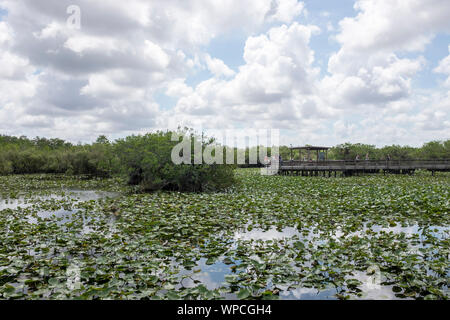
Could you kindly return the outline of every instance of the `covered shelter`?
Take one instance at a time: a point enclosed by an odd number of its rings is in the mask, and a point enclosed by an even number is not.
[[[293,160],[294,155],[294,151],[298,150],[299,154],[299,157],[300,161],[313,161],[311,157],[311,154],[316,154],[316,161],[324,161],[328,160],[328,153],[327,153],[330,148],[329,147],[315,146],[306,146],[292,147],[291,145],[290,149],[291,153],[291,160]],[[305,153],[303,153],[304,157],[303,159],[302,156],[302,152],[305,151]]]

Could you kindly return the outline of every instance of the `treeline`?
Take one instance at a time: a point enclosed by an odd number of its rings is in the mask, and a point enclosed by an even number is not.
[[[43,173],[82,175],[89,175],[105,177],[120,174],[126,175],[130,184],[138,185],[145,190],[155,190],[162,189],[196,191],[224,188],[233,182],[232,165],[199,164],[194,165],[194,154],[192,154],[192,164],[175,165],[171,160],[171,151],[180,141],[172,141],[172,131],[159,131],[145,135],[131,136],[111,142],[104,136],[100,136],[93,144],[83,144],[75,145],[60,139],[52,139],[40,138],[30,139],[23,137],[0,136],[0,175]],[[372,145],[347,143],[335,146],[328,151],[328,160],[353,160],[358,154],[362,160],[367,153],[370,159],[385,159],[389,156],[393,160],[420,159],[450,159],[450,140],[429,142],[418,148],[396,145],[379,148]],[[256,163],[251,164],[252,155],[259,154],[262,147],[254,147],[243,150],[231,149],[234,163],[238,163],[238,150],[245,164],[238,164],[239,167],[254,167],[263,166],[260,156]],[[192,141],[201,144],[202,151],[215,140],[197,136],[187,129],[177,133],[181,136],[189,136]],[[282,146],[278,149],[283,160],[291,159],[291,152],[288,146]],[[230,152],[230,148],[221,147],[223,152],[223,164],[227,161],[226,157]],[[299,159],[298,152],[293,152],[294,159]],[[267,148],[267,156],[271,156],[271,148]]]
[[[104,137],[100,137],[97,142],[90,145],[73,145],[60,139],[56,139],[36,138],[32,140],[25,137],[20,137],[0,136],[0,174],[16,174],[49,173],[86,174],[100,176],[107,176],[113,173],[117,169],[114,164],[110,142]]]
[[[357,144],[346,143],[331,147],[327,152],[327,156],[329,160],[354,160],[358,154],[361,159],[365,159],[366,154],[373,160],[384,160],[388,157],[392,160],[412,160],[416,159],[423,160],[446,159],[450,159],[450,140],[444,141],[432,141],[424,144],[420,147],[415,147],[395,145],[386,146],[379,148],[373,145],[355,143]],[[302,160],[308,154],[304,149],[302,152],[302,159],[300,159],[298,149],[292,152],[288,146],[279,146],[279,153],[283,160],[290,160],[292,155],[294,160]],[[261,167],[264,165],[258,156],[258,164],[250,164],[250,153],[259,154],[262,145],[257,147],[248,148],[240,151],[245,153],[245,164],[238,167]],[[316,161],[316,152],[311,150],[311,157]],[[271,147],[267,148],[267,154],[270,158],[272,152]]]
[[[450,159],[450,140],[444,141],[433,141],[426,143],[421,147],[415,147],[395,145],[378,148],[373,145],[361,144],[359,143],[355,144],[347,143],[338,145],[328,150],[328,160],[354,160],[358,154],[360,159],[364,159],[367,153],[369,159],[378,160],[385,160],[388,156],[393,160],[408,160],[419,159],[423,160],[444,159]],[[289,147],[284,146],[280,148],[280,153],[283,159],[290,159],[291,155]],[[298,150],[292,154],[295,160],[299,160]],[[305,150],[301,155],[305,155]],[[316,153],[311,152],[312,156]]]
[[[93,144],[75,145],[59,139],[47,139],[38,137],[32,140],[25,137],[0,136],[0,175],[46,173],[56,174],[87,175],[105,177],[122,174],[127,177],[129,185],[136,185],[143,191],[167,190],[188,191],[192,192],[223,189],[232,185],[234,181],[233,166],[227,165],[208,165],[204,164],[194,165],[184,164],[176,165],[172,162],[171,155],[173,148],[180,142],[172,140],[172,131],[159,131],[145,135],[131,136],[111,142],[104,136],[100,136]],[[203,151],[211,140],[205,141],[187,130],[177,133],[181,136],[189,135],[192,141],[197,141],[201,145]]]
[[[424,160],[445,159],[450,159],[450,140],[444,141],[433,141],[426,143],[421,147],[416,148],[412,147],[395,145],[378,148],[372,145],[358,144],[345,144],[339,145],[331,149],[331,156],[336,159],[340,160],[353,159],[358,155],[362,158],[367,154],[369,155],[370,159],[385,159],[389,156],[392,160],[405,160],[420,159]]]

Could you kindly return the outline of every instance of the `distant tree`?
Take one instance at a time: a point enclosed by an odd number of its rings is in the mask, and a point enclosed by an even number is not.
[[[444,142],[438,141],[432,141],[424,144],[420,150],[420,155],[425,159],[450,159],[450,140],[448,140]]]
[[[373,145],[359,144],[361,143],[353,144],[349,143],[345,143],[336,146],[330,149],[328,154],[329,159],[340,160],[354,160],[358,154],[362,159],[368,153],[370,159],[375,159],[379,158],[380,151]]]
[[[110,142],[106,136],[104,135],[100,135],[97,139],[95,143],[98,144],[102,144],[106,145],[110,144]]]

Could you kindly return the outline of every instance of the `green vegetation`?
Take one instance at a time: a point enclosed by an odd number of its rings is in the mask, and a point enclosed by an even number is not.
[[[0,136],[0,175],[13,174],[25,174],[44,173],[78,175],[89,175],[99,177],[110,177],[120,175],[126,176],[129,185],[138,185],[142,191],[168,190],[187,191],[196,191],[217,190],[226,188],[233,184],[233,166],[225,165],[175,165],[171,160],[171,150],[179,141],[171,141],[172,132],[168,131],[164,132],[160,131],[142,136],[132,136],[110,143],[106,137],[100,136],[95,143],[83,145],[73,145],[58,139],[37,138],[33,140],[22,137],[18,138],[5,136]],[[200,139],[193,134],[183,130],[180,135],[190,135],[193,142]],[[200,142],[203,149],[214,140],[209,140],[205,143]]]
[[[366,176],[341,179],[316,177],[286,176],[261,176],[255,169],[239,169],[234,173],[239,183],[220,193],[186,193],[162,191],[138,195],[119,178],[91,178],[62,175],[20,175],[0,177],[1,195],[0,214],[0,299],[209,299],[232,298],[248,299],[349,298],[379,298],[448,299],[450,295],[448,287],[449,271],[450,177],[448,173],[438,173],[433,178],[429,172],[420,172],[413,176]],[[78,198],[80,190],[100,190],[118,192],[98,199]],[[367,288],[367,279],[373,275],[375,269],[380,271],[380,289]],[[121,147],[137,142],[131,137]]]
[[[194,161],[194,154],[191,155],[191,164],[174,164],[171,158],[172,149],[180,142],[171,140],[172,132],[158,132],[153,134],[147,134],[143,136],[132,136],[117,141],[114,147],[114,152],[120,160],[123,170],[127,176],[129,184],[134,185],[138,185],[145,191],[165,190],[198,192],[209,190],[218,190],[226,188],[232,185],[234,181],[233,171],[234,167],[230,165],[204,164],[193,165]],[[196,142],[202,145],[202,142],[194,135],[190,134],[192,146]]]
[[[232,167],[220,168],[213,166],[183,166],[176,168],[168,164],[171,148],[178,143],[170,141],[171,132],[156,132],[140,136],[132,136],[112,142],[108,141],[107,137],[100,136],[95,143],[74,145],[59,139],[47,139],[38,137],[32,140],[22,137],[0,136],[0,175],[15,174],[49,173],[56,174],[64,173],[76,175],[85,174],[102,177],[109,177],[119,174],[127,174],[130,182],[138,181],[143,182],[143,189],[152,190],[162,187],[184,190],[200,190],[211,187],[216,188],[229,185],[223,179],[231,180],[230,172]],[[368,152],[371,159],[385,159],[389,153],[392,160],[413,159],[450,159],[450,139],[442,142],[434,141],[425,144],[420,148],[396,146],[388,146],[380,148],[370,145],[345,143],[332,148],[328,153],[328,158],[336,160],[353,160],[358,153],[362,158]],[[249,156],[251,149],[258,154],[261,146],[243,150],[246,164],[239,167],[260,167],[261,163],[254,165],[249,164]],[[290,159],[291,154],[289,148],[285,146],[280,146],[280,153],[283,159]],[[190,135],[195,140],[201,139],[186,130],[180,133]],[[214,140],[210,139],[202,142],[203,149]],[[238,148],[233,150],[236,164]],[[271,156],[271,148],[267,148],[267,154]],[[225,158],[227,148],[223,147],[223,153]],[[214,176],[215,178],[205,180],[207,176]],[[147,173],[139,172],[146,167]],[[171,168],[164,172],[167,164]],[[184,186],[187,180],[190,186]],[[293,157],[298,158],[297,151]]]
[[[419,172],[413,176],[363,176],[341,179],[293,176],[262,176],[256,169],[237,169],[230,165],[200,164],[174,164],[171,159],[172,150],[180,141],[172,141],[172,132],[158,132],[111,141],[102,136],[94,143],[74,145],[58,139],[0,137],[0,299],[220,299],[227,298],[250,299],[294,299],[318,297],[324,299],[383,298],[446,299],[450,297],[448,283],[449,273],[450,174],[438,172],[433,178],[429,172]],[[450,140],[443,142],[430,142],[419,148],[393,146],[381,148],[361,144],[336,146],[329,151],[329,159],[349,159],[369,153],[371,159],[383,159],[389,154],[392,159],[450,159]],[[203,152],[214,140],[201,138],[186,130],[180,133],[200,145]],[[280,147],[282,158],[290,158],[289,148]],[[247,148],[244,153],[247,163],[250,152]],[[371,287],[375,275],[378,288]]]
[[[450,159],[450,140],[444,141],[433,141],[426,143],[421,147],[417,148],[406,146],[395,145],[378,148],[373,145],[344,143],[331,148],[328,152],[328,158],[331,160],[354,160],[357,154],[364,159],[365,154],[369,154],[370,159],[384,160],[389,155],[392,160],[404,160],[419,159],[423,160],[442,159]],[[284,159],[289,159],[291,158],[289,147],[283,146],[280,149],[280,153]],[[294,158],[298,160],[298,152],[294,152]]]
[[[357,154],[363,156],[368,153],[371,159],[386,159],[388,154],[392,160],[402,160],[421,159],[425,160],[440,159],[450,159],[450,139],[442,142],[434,141],[426,143],[420,148],[415,148],[407,146],[400,146],[396,145],[390,146],[386,146],[382,148],[377,148],[371,145],[357,144],[350,144],[348,143],[336,146],[330,150],[331,159],[346,160],[348,159],[353,160]]]
[[[100,137],[98,142],[89,145],[79,145],[75,146],[60,139],[47,139],[38,137],[31,141],[25,137],[15,138],[17,137],[0,136],[0,174],[17,174],[50,173],[86,174],[98,176],[108,176],[116,169],[112,164],[112,152],[109,142],[104,143]]]

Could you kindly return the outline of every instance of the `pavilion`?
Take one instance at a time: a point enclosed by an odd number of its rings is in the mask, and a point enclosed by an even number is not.
[[[312,151],[317,154],[316,155],[316,161],[324,161],[328,160],[328,153],[329,147],[313,146],[301,146],[297,147],[290,147],[291,153],[291,160],[293,160],[294,150],[298,150],[299,154],[299,158],[301,162],[302,160],[302,151],[305,150],[306,152],[306,161],[312,161],[311,155],[311,151]]]

